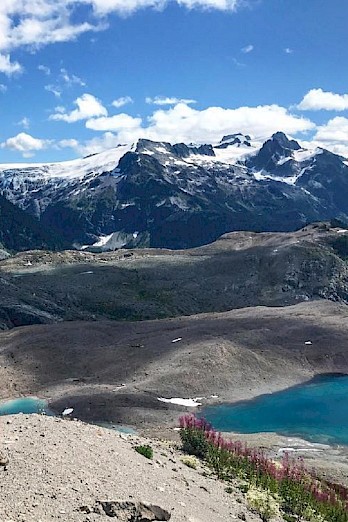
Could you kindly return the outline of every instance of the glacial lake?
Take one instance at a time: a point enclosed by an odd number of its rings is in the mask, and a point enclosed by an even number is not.
[[[21,413],[26,414],[40,413],[44,413],[48,415],[53,415],[53,411],[52,413],[47,406],[47,401],[33,397],[24,397],[0,403],[0,416],[7,415],[12,415]]]
[[[28,414],[44,414],[52,416],[56,415],[48,406],[46,400],[35,397],[23,397],[17,399],[6,401],[0,403],[0,416],[14,415],[19,413]],[[110,429],[112,429],[125,434],[136,434],[136,430],[130,427],[112,423],[104,422],[96,422],[93,424]]]
[[[327,375],[317,377],[307,383],[272,394],[260,396],[252,400],[231,404],[224,404],[206,407],[201,410],[200,416],[206,418],[218,431],[246,433],[273,432],[289,436],[297,436],[313,442],[348,445],[348,376]]]

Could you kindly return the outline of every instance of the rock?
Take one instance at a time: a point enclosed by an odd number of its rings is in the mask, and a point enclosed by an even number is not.
[[[79,509],[87,514],[94,513],[105,514],[110,517],[114,517],[121,522],[142,522],[165,521],[170,520],[171,516],[169,512],[158,506],[141,502],[119,501],[98,501],[94,507],[84,506]]]
[[[6,470],[8,465],[9,461],[8,457],[1,452],[0,453],[0,466],[4,467],[4,470]]]

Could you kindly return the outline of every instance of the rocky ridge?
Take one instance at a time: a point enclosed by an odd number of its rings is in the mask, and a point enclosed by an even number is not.
[[[0,262],[0,286],[2,297],[0,308],[0,325],[2,329],[39,323],[53,323],[62,321],[114,319],[121,320],[142,320],[223,311],[252,306],[283,306],[320,299],[348,304],[348,231],[334,223],[318,223],[292,233],[268,233],[234,232],[223,236],[212,244],[190,250],[137,249],[97,254],[84,251],[67,251],[59,252],[37,251],[21,253]]]
[[[48,227],[69,244],[79,248],[91,248],[95,251],[113,250],[122,246],[134,247],[145,246],[178,249],[195,247],[215,240],[223,233],[238,230],[265,231],[292,231],[310,222],[335,218],[348,222],[348,165],[345,159],[322,149],[308,150],[279,131],[263,144],[256,143],[250,137],[237,134],[226,136],[216,145],[173,144],[142,139],[132,145],[123,145],[109,151],[79,160],[57,164],[46,165],[0,166],[0,193],[13,203],[38,219],[41,227]]]

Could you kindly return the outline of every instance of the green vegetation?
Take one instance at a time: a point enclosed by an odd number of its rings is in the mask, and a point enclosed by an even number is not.
[[[186,456],[181,459],[182,463],[188,467],[193,469],[197,469],[198,461],[194,456]]]
[[[153,450],[151,446],[147,445],[139,445],[141,446],[136,446],[135,449],[138,453],[149,459],[152,459],[153,457]]]
[[[264,452],[258,449],[250,448],[245,444],[238,442],[227,441],[218,433],[203,419],[198,419],[193,415],[186,415],[180,419],[181,431],[180,433],[184,451],[203,459],[220,479],[230,482],[237,477],[241,482],[241,489],[246,495],[246,499],[250,507],[258,513],[263,521],[267,522],[279,514],[289,522],[348,522],[348,489],[343,486],[331,483],[320,479],[306,469],[302,459],[292,460],[285,453],[280,463],[267,457]]]

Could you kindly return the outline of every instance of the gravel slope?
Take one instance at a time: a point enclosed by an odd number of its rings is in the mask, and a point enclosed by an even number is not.
[[[202,469],[192,470],[181,462],[181,453],[169,442],[149,441],[154,450],[154,459],[150,461],[136,452],[133,446],[145,440],[132,436],[126,436],[113,431],[80,422],[36,415],[19,415],[0,419],[2,447],[10,459],[7,471],[0,470],[0,522],[20,521],[25,522],[46,522],[53,521],[76,522],[91,522],[111,519],[107,515],[82,512],[81,507],[95,505],[97,501],[144,501],[159,505],[171,513],[171,522],[211,522],[228,521],[239,518],[251,522],[260,520],[258,516],[249,511],[242,495],[236,488],[232,495],[225,492],[223,483],[202,475]]]

